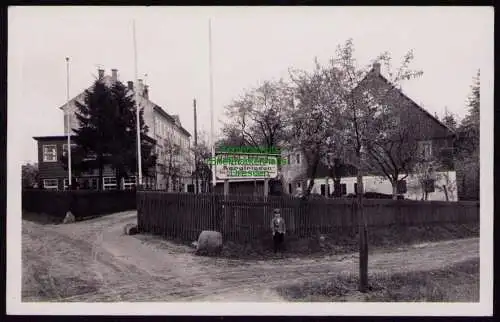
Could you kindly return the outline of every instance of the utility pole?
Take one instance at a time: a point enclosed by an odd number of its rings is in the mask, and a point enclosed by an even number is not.
[[[136,36],[135,19],[133,22],[133,36],[134,58],[135,87],[134,92],[135,97],[136,117],[136,130],[137,152],[137,159],[138,175],[137,188],[142,190],[142,159],[141,152],[140,121],[140,117],[139,90],[138,74],[137,61],[137,55]]]
[[[67,144],[68,166],[68,189],[71,190],[73,185],[72,184],[72,172],[71,149],[71,113],[69,103],[70,99],[69,92],[69,57],[66,57],[67,82],[66,86],[67,102],[66,106],[67,120]]]
[[[196,99],[193,99],[194,119],[194,135],[195,155],[195,194],[198,194],[199,190],[198,171],[198,147],[197,126],[197,116],[196,103]]]
[[[211,152],[212,160],[215,160],[215,150],[214,127],[214,122],[213,99],[213,71],[212,48],[212,40],[211,23],[211,19],[209,19],[208,33],[209,47],[209,81],[210,103],[211,129],[211,135],[210,133],[211,141]],[[214,164],[211,164],[212,180],[212,191],[216,190],[215,189],[216,183],[216,179],[215,170],[216,168]]]

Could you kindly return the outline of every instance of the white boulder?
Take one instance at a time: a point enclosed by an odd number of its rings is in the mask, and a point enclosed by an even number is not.
[[[124,233],[127,235],[133,235],[138,233],[138,229],[137,225],[130,223],[126,225],[125,225],[124,229]]]
[[[63,220],[63,224],[74,223],[75,221],[75,217],[69,210],[66,214],[65,218]]]
[[[210,231],[202,231],[199,236],[196,249],[196,254],[201,255],[214,255],[218,254],[222,250],[223,242],[221,233],[216,231]]]

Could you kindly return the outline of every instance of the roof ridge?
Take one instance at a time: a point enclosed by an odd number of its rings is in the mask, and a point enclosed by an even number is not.
[[[390,81],[384,76],[380,73],[377,73],[376,77],[377,76],[379,77],[393,88],[399,91],[400,94],[418,108],[426,114],[437,123],[453,133],[455,133],[455,131],[448,126],[442,122],[428,111],[417,103],[406,94],[404,92],[401,87],[400,89]],[[368,76],[372,75],[373,67],[372,69],[363,79],[363,80],[367,78]]]

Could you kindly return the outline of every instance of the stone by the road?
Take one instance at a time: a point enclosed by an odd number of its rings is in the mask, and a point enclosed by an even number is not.
[[[199,236],[197,244],[196,254],[201,255],[206,255],[210,256],[212,255],[216,255],[221,252],[223,244],[222,235],[220,232],[214,231],[210,231],[202,231]]]
[[[75,221],[76,220],[74,215],[69,211],[66,214],[66,215],[63,221],[63,224],[74,223]]]

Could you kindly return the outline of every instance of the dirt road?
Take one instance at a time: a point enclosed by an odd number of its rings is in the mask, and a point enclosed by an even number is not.
[[[125,223],[133,223],[136,219],[135,213],[121,213],[87,221],[64,225],[41,225],[23,220],[23,301],[75,301],[96,302],[119,301],[254,301],[284,301],[274,290],[277,286],[303,280],[324,279],[337,274],[347,274],[357,271],[357,254],[310,259],[291,258],[263,261],[233,260],[195,256],[189,247],[176,245],[157,238],[140,236],[127,236],[122,233]],[[370,256],[369,263],[370,272],[396,272],[435,269],[479,256],[479,238],[473,238],[418,245],[388,253],[375,253]]]

